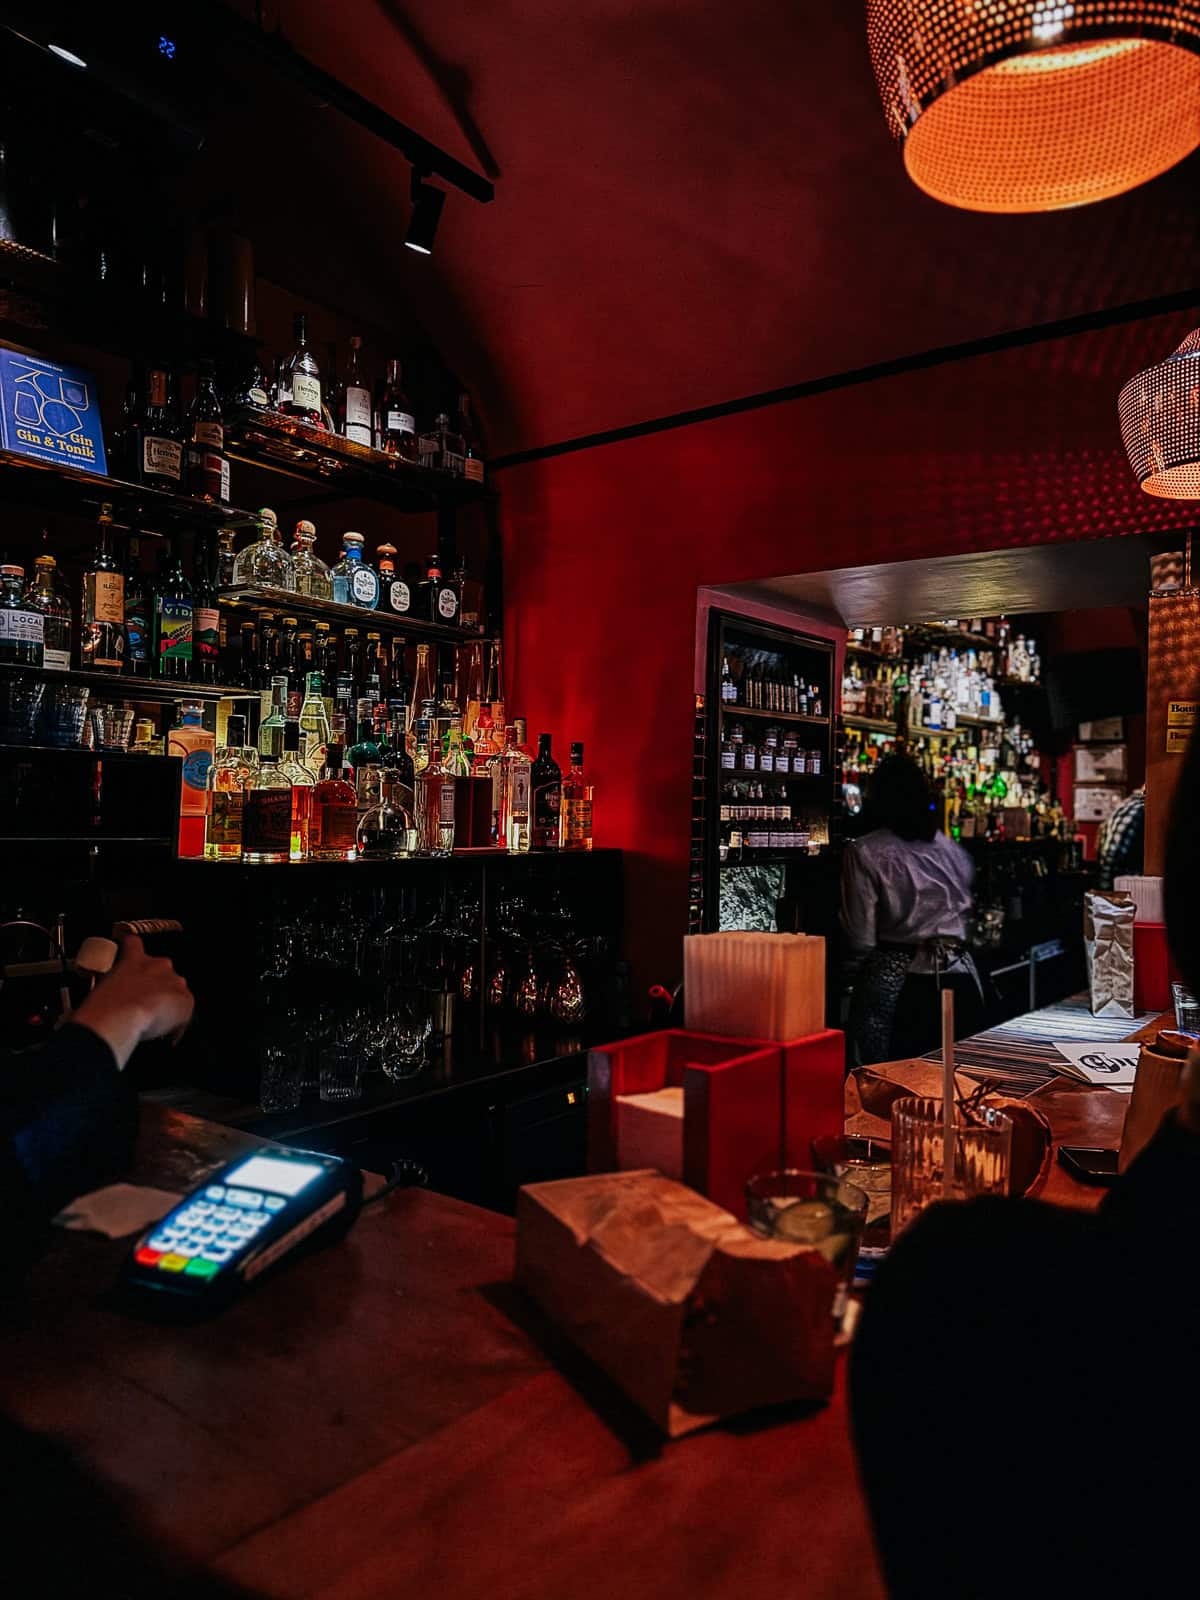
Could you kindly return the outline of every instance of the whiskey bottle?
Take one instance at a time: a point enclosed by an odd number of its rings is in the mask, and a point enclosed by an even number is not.
[[[68,601],[56,590],[56,559],[47,553],[35,557],[33,579],[26,590],[26,600],[30,606],[41,613],[44,619],[43,636],[43,668],[48,671],[68,671],[71,665],[71,609]]]
[[[240,860],[242,856],[245,792],[259,766],[258,751],[247,744],[245,717],[236,713],[229,716],[226,727],[226,744],[217,749],[208,774],[208,812],[204,855],[206,859],[217,861]]]
[[[377,448],[409,462],[417,462],[419,454],[415,417],[402,383],[401,363],[396,359],[390,359],[387,365],[387,375],[379,395],[377,411]]]
[[[458,434],[462,444],[462,476],[469,481],[483,483],[485,475],[485,465],[478,434],[472,417],[470,398],[466,391],[459,394]]]
[[[302,735],[298,721],[289,718],[285,725],[283,737],[283,752],[279,765],[280,770],[292,784],[291,822],[289,852],[291,861],[306,860],[310,853],[313,797],[316,781],[314,775],[299,759]]]
[[[192,677],[195,682],[215,685],[219,676],[219,658],[220,618],[216,577],[217,556],[215,542],[211,534],[198,534],[195,546],[195,580],[193,586],[193,640]]]
[[[337,388],[335,414],[337,431],[348,440],[369,447],[373,445],[372,404],[371,394],[360,373],[359,357],[362,341],[359,336],[352,336],[349,341],[349,356],[345,375]]]
[[[182,488],[183,468],[182,434],[173,377],[169,370],[161,366],[152,366],[146,370],[142,388],[142,401],[131,436],[135,441],[137,476],[140,482],[178,493]]]
[[[458,620],[459,605],[457,592],[452,581],[444,577],[439,556],[435,553],[429,557],[425,579],[420,586],[417,614],[433,622],[453,626]]]
[[[153,671],[156,676],[177,681],[188,679],[192,674],[194,617],[192,587],[187,578],[175,540],[171,539],[164,548],[161,565],[153,583],[152,602],[152,639],[151,644]]]
[[[254,775],[245,793],[243,825],[243,857],[248,863],[287,862],[290,855],[293,786],[287,773],[283,771],[276,755],[262,756],[258,771]]]
[[[307,342],[305,313],[297,312],[293,322],[295,347],[287,362],[286,373],[286,388],[280,397],[278,409],[286,415],[294,417],[314,427],[324,427],[321,378],[318,364]]]
[[[542,733],[539,737],[538,753],[531,770],[532,802],[531,841],[533,848],[557,849],[559,845],[561,798],[561,770],[553,758],[551,751],[552,740],[550,734]]]
[[[13,564],[2,564],[0,568],[0,664],[42,667],[44,658],[44,614],[26,597],[23,567]]]
[[[99,530],[96,549],[84,571],[80,657],[82,667],[119,672],[123,666],[125,647],[124,578],[111,546],[112,507],[102,503],[99,516]]]
[[[188,416],[188,453],[187,486],[191,495],[212,503],[227,505],[230,499],[230,466],[224,450],[224,425],[221,404],[216,391],[213,361],[205,359],[200,361],[197,388]]]
[[[562,782],[561,800],[560,847],[564,850],[590,851],[592,847],[593,821],[593,786],[587,781],[583,764],[583,743],[575,742],[570,745],[570,770]]]
[[[310,858],[327,861],[353,859],[356,853],[357,814],[355,790],[342,774],[343,751],[339,745],[329,744],[320,778],[313,789],[312,816],[310,831]]]

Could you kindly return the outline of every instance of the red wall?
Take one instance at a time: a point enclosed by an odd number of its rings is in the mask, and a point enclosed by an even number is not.
[[[596,786],[596,842],[626,850],[627,946],[639,984],[678,976],[685,925],[697,588],[832,567],[1184,526],[1184,512],[1137,492],[1115,431],[1115,397],[1123,376],[1177,344],[1184,330],[1178,317],[1153,322],[947,366],[504,469],[498,475],[505,548],[506,644],[510,706],[529,717],[530,734],[551,730],[562,754],[567,740],[583,738]],[[1086,604],[1086,570],[1081,570],[1081,604]]]

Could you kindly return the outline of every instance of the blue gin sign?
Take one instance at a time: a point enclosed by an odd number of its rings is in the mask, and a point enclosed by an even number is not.
[[[6,450],[36,459],[106,474],[106,460],[95,376],[85,370],[66,366],[0,346],[0,442]]]

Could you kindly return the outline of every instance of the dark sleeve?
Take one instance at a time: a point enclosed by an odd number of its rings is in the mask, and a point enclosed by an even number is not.
[[[68,1024],[38,1051],[0,1056],[0,1247],[26,1261],[35,1253],[48,1220],[71,1199],[112,1179],[130,1161],[137,1124],[136,1096],[129,1082],[118,1071],[110,1047],[87,1027]]]
[[[1200,1135],[1180,1126],[1173,1111],[1166,1115],[1159,1129],[1104,1198],[1099,1213],[1110,1230],[1133,1236],[1139,1249],[1173,1240],[1195,1239],[1200,1231]]]

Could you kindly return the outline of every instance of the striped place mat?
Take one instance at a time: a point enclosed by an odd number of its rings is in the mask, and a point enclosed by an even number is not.
[[[1096,1018],[1091,1015],[1087,998],[1078,996],[1012,1019],[1002,1025],[955,1043],[955,1065],[969,1077],[992,1081],[1007,1093],[1024,1098],[1062,1073],[1062,1060],[1055,1048],[1057,1042],[1119,1043],[1153,1020],[1157,1013],[1149,1013],[1131,1018]],[[940,1062],[940,1051],[931,1051],[924,1059]]]

